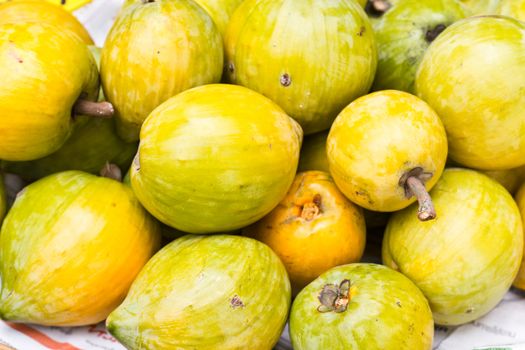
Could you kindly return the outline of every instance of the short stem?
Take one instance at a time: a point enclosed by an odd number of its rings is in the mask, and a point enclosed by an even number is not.
[[[425,187],[422,181],[418,178],[414,176],[409,176],[406,181],[406,185],[410,191],[410,193],[416,197],[418,201],[419,205],[418,214],[418,218],[422,221],[426,221],[431,220],[436,218],[436,214],[435,209],[430,196]]]
[[[103,177],[109,178],[122,182],[122,172],[120,168],[116,165],[111,163],[106,162],[104,166],[100,171],[100,175]]]
[[[434,28],[427,30],[425,37],[426,41],[430,43],[431,42],[435,40],[446,28],[447,27],[443,24],[439,24],[434,27]]]
[[[83,115],[93,117],[105,118],[109,118],[113,117],[114,111],[113,105],[110,103],[105,101],[101,102],[87,101],[89,100],[80,99],[76,101],[76,102],[73,108],[74,115]]]
[[[392,5],[391,4],[388,0],[368,0],[365,9],[368,14],[373,17],[379,17],[381,16],[389,10]]]

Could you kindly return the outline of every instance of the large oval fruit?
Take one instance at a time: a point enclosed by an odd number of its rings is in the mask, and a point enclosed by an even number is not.
[[[179,94],[158,107],[146,120],[141,131],[141,140],[138,153],[131,169],[131,183],[136,194],[146,208],[161,221],[182,231],[193,233],[211,233],[238,229],[253,223],[271,211],[285,195],[294,178],[297,167],[302,135],[300,127],[275,104],[263,96],[244,87],[221,84],[215,84],[195,88]]]
[[[416,72],[423,55],[432,41],[449,25],[465,16],[462,8],[456,0],[423,0],[417,1],[405,0],[398,2],[392,6],[377,20],[373,22],[373,26],[377,41],[379,57],[376,75],[373,86],[374,90],[394,89],[413,92]]]
[[[515,197],[516,201],[522,217],[522,221],[525,221],[525,181],[520,187]],[[525,253],[523,259],[521,263],[520,269],[516,278],[513,283],[514,287],[518,288],[525,291]]]
[[[278,340],[286,321],[290,302],[290,284],[283,265],[277,256],[265,245],[250,238],[226,235],[200,236],[187,235],[174,241],[166,246],[150,260],[134,282],[126,299],[108,318],[106,323],[109,331],[129,349],[169,350],[174,349],[224,350],[237,349],[270,350]]]
[[[16,161],[31,160],[45,156],[59,149],[70,135],[72,124],[72,111],[79,96],[91,101],[96,100],[98,93],[98,73],[95,60],[85,44],[78,36],[67,30],[61,31],[50,24],[23,22],[0,24],[0,62],[2,81],[0,88],[0,136],[0,159]]]
[[[263,242],[272,248],[282,260],[287,270],[292,286],[293,293],[297,294],[300,290],[321,274],[334,266],[357,262],[361,259],[365,247],[366,231],[362,209],[349,201],[344,196],[337,188],[329,174],[321,171],[307,171],[297,175],[286,196],[273,211],[253,225],[245,229],[244,233]]]
[[[20,193],[5,219],[0,234],[0,271],[2,283],[0,294],[0,317],[5,320],[60,326],[74,326],[91,324],[102,321],[124,298],[134,278],[160,245],[160,234],[158,224],[142,207],[128,187],[114,180],[98,177],[78,171],[69,171],[52,175],[29,185]]]
[[[353,0],[344,0],[335,2],[330,0],[247,0],[240,5],[231,18],[226,34],[226,71],[231,82],[242,85],[259,92],[273,100],[302,125],[305,135],[328,129],[339,111],[355,98],[367,93],[372,83],[377,63],[377,54],[371,26],[367,17],[362,8]]]
[[[1,171],[0,174],[0,228],[7,209],[7,199],[5,189],[4,181]]]
[[[138,141],[141,125],[150,112],[169,98],[184,90],[200,85],[219,81],[222,75],[223,61],[223,47],[221,37],[213,21],[205,10],[193,1],[171,1],[167,0],[145,1],[138,0],[124,8],[117,18],[104,44],[101,62],[101,75],[105,96],[115,107],[119,135],[126,141]]]
[[[0,24],[7,23],[19,23],[28,22],[45,23],[57,26],[61,30],[68,30],[78,35],[86,44],[91,45],[93,41],[87,31],[79,21],[70,13],[61,7],[46,1],[36,0],[16,0],[0,4]]]
[[[293,302],[290,318],[290,334],[294,350],[345,350],[349,349],[388,350],[408,349],[413,350],[431,350],[434,331],[432,315],[427,301],[419,289],[405,276],[384,266],[373,264],[350,264],[333,268],[326,272],[303,289]]]
[[[448,136],[450,157],[458,163],[472,168],[492,170],[513,168],[525,164],[525,120],[523,114],[525,100],[525,24],[513,19],[504,17],[484,16],[464,19],[447,28],[433,43],[426,52],[420,65],[416,78],[416,93],[434,108],[444,123]]]
[[[413,215],[417,208],[413,206],[392,215],[387,227],[383,243],[383,263],[400,271],[412,280],[423,292],[429,301],[437,324],[448,325],[458,325],[477,319],[492,309],[501,299],[511,285],[518,271],[523,251],[523,229],[519,210],[511,195],[497,182],[476,171],[463,169],[447,169],[431,192],[435,207],[439,214],[436,220],[424,223],[418,222]]]
[[[327,152],[331,173],[337,185],[350,200],[367,209],[377,211],[395,211],[406,207],[416,200],[413,195],[417,195],[418,190],[412,186],[412,181],[424,182],[424,187],[428,190],[437,182],[444,168],[447,156],[447,142],[445,130],[438,116],[425,102],[408,93],[391,90],[386,90],[373,93],[360,98],[353,102],[340,113],[331,128],[327,141]]]

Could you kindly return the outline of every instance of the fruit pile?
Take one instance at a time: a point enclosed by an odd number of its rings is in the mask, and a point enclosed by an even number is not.
[[[0,63],[3,82],[0,86],[0,319],[54,326],[79,326],[105,321],[109,332],[128,349],[273,349],[287,321],[294,350],[342,349],[431,350],[435,325],[464,325],[490,312],[512,286],[525,290],[524,236],[525,198],[525,22],[525,1],[393,0],[125,0],[102,48],[94,47],[90,36],[73,15],[54,3],[37,0],[16,0],[0,3]],[[361,262],[368,238],[382,241],[382,265]],[[6,195],[2,173],[26,183],[14,198]]]

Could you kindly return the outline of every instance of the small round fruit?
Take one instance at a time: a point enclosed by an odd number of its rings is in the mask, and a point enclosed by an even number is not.
[[[387,226],[383,243],[383,260],[384,264],[400,271],[413,281],[422,291],[428,299],[432,309],[435,322],[442,325],[460,325],[476,319],[487,313],[500,301],[511,285],[518,271],[523,252],[523,229],[519,210],[511,195],[499,183],[476,171],[464,169],[446,169],[431,193],[439,217],[434,221],[422,223],[414,219],[415,206],[393,214]]]
[[[0,317],[5,320],[57,326],[75,326],[92,324],[104,320],[112,310],[122,302],[133,280],[144,265],[160,246],[160,233],[158,224],[142,207],[129,187],[111,179],[99,177],[78,171],[68,171],[49,176],[28,186],[20,193],[5,219],[0,232],[0,275],[2,282],[0,297]]]
[[[285,325],[291,301],[290,284],[284,267],[278,257],[265,245],[250,238],[226,235],[202,236],[187,235],[168,244],[149,261],[134,282],[124,302],[110,314],[106,322],[109,332],[129,349],[162,350],[181,349],[217,350],[252,349],[270,350],[277,342]]]
[[[350,264],[333,268],[320,276],[299,293],[293,303],[290,318],[290,336],[294,350],[345,350],[349,349],[388,350],[408,349],[413,350],[431,350],[434,332],[432,315],[427,301],[419,289],[407,278],[401,274],[382,265],[370,264]]]
[[[366,230],[362,209],[346,199],[336,186],[329,174],[321,171],[308,171],[297,174],[293,183],[285,197],[273,211],[253,225],[245,229],[244,233],[263,242],[272,248],[282,260],[287,270],[291,282],[294,295],[322,273],[336,266],[360,261],[364,250],[366,237]]]
[[[101,77],[106,98],[114,105],[116,112],[118,133],[126,141],[137,141],[142,123],[152,110],[171,97],[184,90],[201,85],[220,81],[223,67],[223,46],[220,34],[208,13],[194,1],[174,1],[166,0],[146,1],[138,0],[124,8],[117,18],[110,31],[103,47],[101,62]]]
[[[516,201],[522,217],[525,221],[525,182],[523,182],[518,191],[515,197]],[[513,283],[513,286],[522,290],[525,290],[525,253],[523,259],[520,266],[520,269],[516,278]]]
[[[326,155],[326,142],[328,134],[328,130],[311,135],[306,136],[303,141],[300,154],[298,169],[298,171],[318,170],[319,171],[329,172],[329,168],[328,159]]]
[[[435,110],[443,121],[448,137],[450,157],[458,163],[471,168],[491,170],[497,170],[514,168],[525,164],[525,119],[523,115],[525,98],[525,24],[513,19],[499,16],[482,16],[468,18],[457,22],[450,26],[434,41],[425,54],[417,72],[416,87],[417,94]]]
[[[373,81],[377,63],[377,53],[371,26],[367,17],[360,5],[354,0],[246,0],[237,9],[230,20],[225,37],[226,71],[229,81],[245,86],[270,98],[301,124],[305,134],[310,134],[328,129],[339,111],[355,98],[367,93]]]
[[[414,195],[418,196],[418,201],[425,190],[429,190],[439,178],[444,168],[447,156],[447,142],[445,130],[437,114],[423,101],[408,93],[391,90],[386,90],[369,94],[354,101],[339,114],[331,128],[327,141],[327,152],[331,173],[338,187],[350,200],[369,210],[386,212],[400,210],[415,201]],[[434,215],[430,207],[426,208],[423,202],[420,219],[431,219]]]
[[[134,192],[146,208],[161,221],[181,231],[192,233],[213,233],[239,229],[256,221],[271,211],[285,195],[296,173],[302,137],[302,132],[298,124],[288,116],[274,103],[262,95],[240,86],[221,84],[213,84],[190,89],[168,100],[152,112],[142,127],[139,151],[131,168],[131,181]]]

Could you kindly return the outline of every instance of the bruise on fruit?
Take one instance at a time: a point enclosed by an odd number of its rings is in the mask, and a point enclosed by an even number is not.
[[[230,304],[231,308],[235,309],[240,308],[244,308],[245,306],[244,304],[238,295],[235,294],[231,300],[230,299]]]
[[[373,205],[374,202],[373,201],[370,197],[367,191],[363,190],[358,190],[354,193],[358,196],[360,196],[365,197],[365,198],[370,205]]]
[[[322,313],[331,312],[341,313],[345,311],[350,300],[350,289],[351,283],[349,279],[344,279],[339,285],[333,284],[326,284],[323,288],[318,297],[319,302],[322,304],[318,306],[317,311]]]
[[[287,87],[291,85],[291,78],[289,74],[287,73],[285,73],[281,75],[280,80],[280,84],[285,87]]]
[[[66,4],[66,0],[61,0],[61,2],[59,2],[63,5],[64,5]]]

